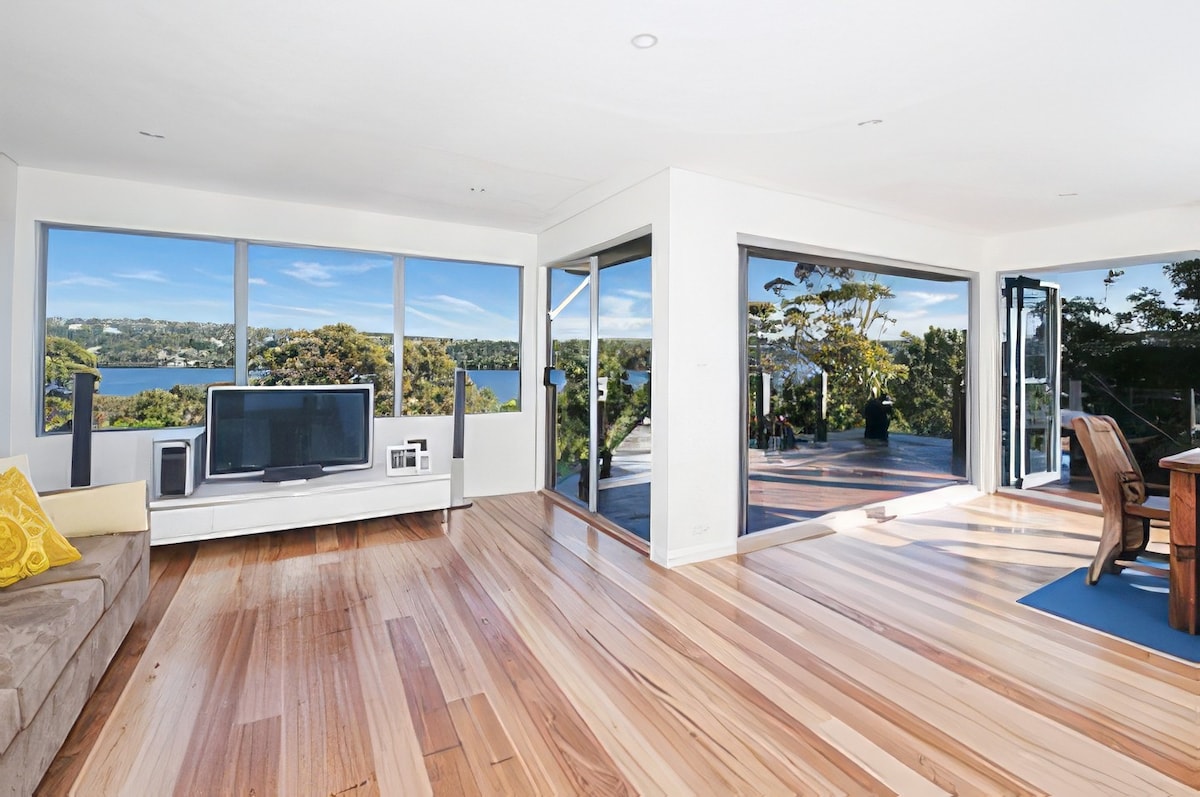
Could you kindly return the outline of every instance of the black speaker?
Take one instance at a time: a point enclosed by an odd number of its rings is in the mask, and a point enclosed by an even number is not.
[[[90,373],[76,372],[73,376],[73,389],[71,479],[71,487],[89,486],[91,482],[91,461],[92,457],[91,444],[93,396],[95,388],[96,376]]]
[[[181,496],[187,494],[189,479],[189,444],[185,441],[180,441],[173,444],[164,445],[160,448],[157,477],[158,481],[158,494],[165,496]]]
[[[466,371],[460,368],[455,370],[454,381],[454,404],[452,450],[452,457],[456,459],[462,459],[464,454],[465,414],[465,389]]]
[[[471,502],[464,500],[465,464],[464,457],[466,388],[466,371],[460,368],[455,370],[451,472],[451,508],[463,508],[471,506]]]

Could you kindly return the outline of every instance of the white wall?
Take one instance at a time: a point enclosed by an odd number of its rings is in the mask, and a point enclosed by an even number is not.
[[[236,237],[293,244],[336,247],[509,264],[525,267],[523,282],[523,410],[518,413],[467,417],[465,494],[486,495],[534,489],[535,485],[536,370],[531,367],[536,338],[535,236],[521,233],[374,213],[260,199],[34,169],[16,169],[15,268],[8,270],[0,252],[0,294],[12,297],[12,317],[0,330],[0,352],[12,348],[11,379],[0,406],[10,405],[0,437],[0,451],[28,452],[35,481],[41,490],[62,487],[69,483],[70,438],[64,435],[36,437],[39,389],[35,384],[38,357],[37,260],[36,223],[40,221],[185,234]],[[102,432],[93,438],[93,483],[149,478],[151,432]],[[449,419],[401,419],[379,422],[377,444],[382,446],[413,435],[450,442]],[[3,243],[4,199],[10,195],[11,176],[0,166],[0,247]]]
[[[652,235],[651,265],[653,329],[653,343],[651,359],[652,398],[651,450],[651,528],[669,529],[666,459],[662,452],[668,451],[672,387],[666,364],[666,350],[669,340],[668,276],[669,242],[667,233],[669,188],[669,173],[664,171],[543,232],[538,239],[538,263],[547,265],[599,251],[615,242],[649,230]],[[544,311],[548,285],[546,268],[540,268],[539,273],[538,335],[539,373],[546,363],[547,340]],[[655,561],[666,562],[668,558],[667,537],[655,532],[651,542],[651,556]],[[545,468],[546,450],[545,426],[540,425],[537,439],[539,468]],[[539,413],[546,412],[545,393],[539,393]]]
[[[981,243],[978,239],[840,206],[672,169],[548,230],[539,237],[539,262],[547,264],[599,249],[605,243],[649,224],[653,230],[654,347],[653,380],[652,559],[670,566],[735,552],[741,481],[741,357],[738,254],[739,240],[749,237],[810,252],[922,264],[956,271],[973,269],[980,260]]]
[[[674,400],[669,408],[673,432],[668,462],[670,477],[670,564],[716,553],[729,553],[735,550],[741,485],[741,358],[738,253],[739,241],[752,240],[816,254],[833,254],[868,261],[896,261],[957,271],[971,271],[979,261],[981,248],[979,239],[885,216],[679,170],[670,171],[670,377]]]
[[[16,164],[4,154],[0,152],[0,286],[9,286],[13,280],[16,228],[16,218],[18,179],[18,170]],[[0,330],[0,374],[12,374],[12,337]],[[4,324],[3,319],[11,319],[14,314],[15,291],[0,291],[0,328]],[[11,450],[10,423],[0,422],[0,454]],[[12,417],[11,397],[8,391],[0,391],[0,419]]]

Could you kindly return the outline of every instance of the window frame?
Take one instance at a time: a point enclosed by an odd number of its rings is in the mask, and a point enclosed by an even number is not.
[[[206,241],[233,245],[233,260],[230,264],[233,286],[230,298],[234,330],[234,383],[240,385],[248,384],[249,342],[249,247],[256,246],[337,251],[391,258],[393,266],[392,289],[394,403],[391,415],[376,418],[394,418],[447,417],[439,415],[403,415],[404,319],[405,292],[404,273],[406,259],[516,269],[517,313],[517,412],[523,411],[525,289],[526,269],[522,264],[386,251],[353,247],[287,242],[246,237],[183,233],[38,220],[36,224],[35,246],[36,268],[34,333],[37,349],[32,396],[37,405],[34,415],[36,437],[55,437],[67,432],[45,430],[46,404],[45,400],[47,305],[50,298],[49,281],[50,236],[53,229],[102,234],[128,235],[196,241]],[[155,432],[177,427],[98,428],[97,432],[117,432],[132,431]],[[496,415],[508,413],[498,412],[471,413],[477,415]]]

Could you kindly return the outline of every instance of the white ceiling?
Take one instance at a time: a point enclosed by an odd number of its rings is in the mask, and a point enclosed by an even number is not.
[[[649,175],[673,166],[970,232],[997,234],[1200,202],[1199,3],[1189,0],[581,0],[1,0],[0,5],[0,149],[20,165],[532,231],[538,231]],[[642,31],[659,36],[657,48],[636,50],[629,39]]]

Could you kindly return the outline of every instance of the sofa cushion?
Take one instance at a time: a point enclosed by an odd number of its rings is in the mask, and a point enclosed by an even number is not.
[[[147,490],[145,481],[139,481],[47,492],[39,495],[41,506],[60,533],[65,537],[73,539],[93,535],[148,530]]]
[[[147,554],[149,545],[149,534],[144,532],[78,538],[73,541],[82,555],[80,560],[61,567],[57,567],[21,581],[1,591],[0,596],[42,586],[96,577],[102,581],[104,590],[103,608],[107,609],[141,558]]]
[[[59,534],[41,507],[37,495],[21,470],[12,466],[0,474],[0,587],[6,587],[20,580],[44,571],[48,568],[67,564],[81,558],[78,550]]]
[[[97,577],[0,593],[0,690],[16,690],[22,729],[28,725],[68,663],[101,616],[104,604],[103,585]]]

